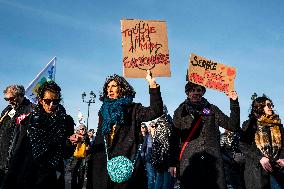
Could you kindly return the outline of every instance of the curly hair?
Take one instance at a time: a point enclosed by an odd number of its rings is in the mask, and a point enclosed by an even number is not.
[[[3,91],[4,95],[8,93],[9,92],[13,93],[14,96],[22,96],[22,98],[25,94],[25,90],[24,86],[20,85],[9,85],[11,86],[7,86],[5,90]]]
[[[49,91],[55,93],[59,95],[59,99],[61,99],[61,88],[53,81],[47,81],[45,82],[38,88],[36,92],[37,92],[37,96],[39,99],[43,99],[46,91]]]
[[[119,98],[129,96],[134,98],[136,93],[134,90],[134,88],[128,83],[124,77],[115,74],[107,77],[103,87],[103,91],[101,95],[100,96],[100,100],[103,101],[103,99],[107,97],[108,94],[107,89],[108,84],[112,81],[115,81],[117,83],[118,87]]]
[[[264,108],[266,105],[266,101],[269,100],[272,104],[273,106],[273,104],[272,100],[265,96],[261,96],[263,97],[258,97],[253,100],[252,104],[250,110],[251,108],[251,111],[249,115],[250,118],[258,118],[265,114],[264,112]]]

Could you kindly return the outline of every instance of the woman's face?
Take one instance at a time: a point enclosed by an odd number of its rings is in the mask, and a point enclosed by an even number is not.
[[[142,133],[147,131],[146,127],[144,125],[143,127],[142,125],[141,130]]]
[[[87,132],[86,131],[85,127],[80,127],[79,132],[79,134],[83,135]]]
[[[273,115],[273,105],[271,101],[267,100],[266,100],[265,104],[267,105],[264,107],[264,111],[265,115],[269,116],[272,115]]]
[[[50,113],[54,112],[54,111],[60,102],[59,95],[59,94],[49,91],[46,91],[44,94],[44,95],[43,99],[39,99],[39,103],[43,106],[43,110],[44,109],[46,113]]]
[[[94,133],[95,132],[92,131],[88,132],[88,134],[89,138],[93,138],[94,137]]]
[[[112,80],[114,81],[109,82],[107,86],[107,94],[108,98],[113,99],[118,99],[119,97],[119,88],[116,81]]]

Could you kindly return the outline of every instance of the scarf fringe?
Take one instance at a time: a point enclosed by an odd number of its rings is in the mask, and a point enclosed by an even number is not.
[[[265,157],[270,158],[275,158],[277,157],[282,146],[280,127],[281,125],[281,121],[278,115],[275,114],[271,116],[262,116],[258,119],[257,123],[258,129],[257,127],[257,131],[255,134],[255,142],[257,147],[262,153]]]

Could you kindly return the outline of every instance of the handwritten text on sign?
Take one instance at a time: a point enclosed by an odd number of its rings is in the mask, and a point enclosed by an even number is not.
[[[122,35],[123,57],[123,66],[124,76],[129,77],[145,77],[146,73],[145,70],[151,70],[154,76],[170,76],[170,66],[167,37],[166,23],[162,21],[156,21],[134,20],[121,20],[122,28]]]
[[[234,80],[236,76],[236,69],[232,67],[221,64],[211,60],[208,60],[202,57],[195,54],[191,54],[190,58],[189,69],[189,74],[188,76],[190,81],[203,86],[221,91],[227,93],[234,90]]]

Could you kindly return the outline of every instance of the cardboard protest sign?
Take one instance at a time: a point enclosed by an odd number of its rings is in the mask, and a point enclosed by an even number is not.
[[[236,68],[222,64],[218,63],[217,62],[212,60],[208,60],[202,57],[195,54],[191,54],[190,58],[189,67],[188,79],[192,82],[203,86],[207,88],[209,88],[221,91],[226,93],[234,90],[234,80],[236,76]]]
[[[167,34],[166,21],[156,21],[136,20],[134,19],[130,20],[126,20],[121,20],[122,43],[123,51],[123,76],[131,78],[145,78],[148,69],[151,70],[154,77],[161,76],[170,77],[170,65],[168,45]]]

